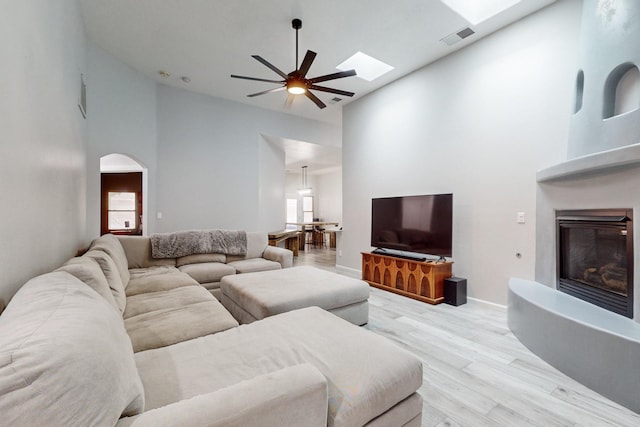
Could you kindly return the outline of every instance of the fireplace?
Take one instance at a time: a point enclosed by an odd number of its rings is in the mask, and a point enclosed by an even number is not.
[[[560,211],[556,212],[557,234],[557,269],[558,275],[557,288],[561,291],[626,317],[633,318],[633,244],[632,209],[603,209],[601,210],[582,210]]]

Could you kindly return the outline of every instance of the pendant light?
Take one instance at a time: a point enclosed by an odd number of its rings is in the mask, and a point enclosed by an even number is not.
[[[307,166],[302,166],[302,187],[298,191],[300,195],[310,195],[312,191],[312,189],[308,187],[307,182]]]

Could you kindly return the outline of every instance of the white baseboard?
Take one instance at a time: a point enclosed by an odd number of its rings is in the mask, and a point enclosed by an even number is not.
[[[352,276],[359,279],[363,276],[361,270],[348,267],[340,265],[335,265],[337,271],[346,275]]]
[[[340,265],[335,266],[337,272],[359,279],[363,276],[361,270],[348,267]],[[467,297],[468,300],[471,300],[477,303],[483,304],[494,307],[506,310],[508,306],[476,298],[471,297]]]
[[[505,305],[500,304],[484,300],[476,298],[471,297],[467,297],[468,300],[471,300],[478,303],[484,304],[495,307],[507,310],[507,306]]]

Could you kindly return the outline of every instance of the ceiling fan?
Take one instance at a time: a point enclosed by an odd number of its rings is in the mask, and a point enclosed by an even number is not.
[[[315,95],[310,90],[314,90],[352,97],[355,93],[317,85],[317,83],[356,75],[356,70],[351,70],[343,71],[312,78],[305,78],[317,54],[308,49],[300,67],[298,67],[298,31],[302,26],[302,21],[299,19],[292,19],[292,26],[296,32],[296,69],[287,74],[282,71],[258,55],[251,56],[278,74],[284,80],[274,80],[242,76],[238,75],[231,75],[232,78],[236,78],[257,81],[280,84],[280,87],[252,94],[246,96],[253,97],[279,91],[287,90],[288,96],[285,104],[288,108],[293,101],[294,96],[303,94],[317,105],[321,109],[327,106]]]

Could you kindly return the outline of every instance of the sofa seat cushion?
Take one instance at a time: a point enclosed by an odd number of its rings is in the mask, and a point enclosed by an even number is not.
[[[130,274],[130,280],[132,279],[159,274],[173,273],[177,273],[180,271],[176,267],[172,266],[150,266],[152,267],[140,268],[133,268],[129,270]]]
[[[135,295],[127,298],[127,305],[123,316],[124,320],[142,314],[165,309],[177,308],[205,301],[212,301],[211,294],[205,289],[200,286],[185,286],[164,291],[147,293]]]
[[[215,391],[178,402],[131,417],[121,418],[115,427],[169,426],[200,427],[264,427],[268,426],[289,427],[327,427],[327,380],[316,368],[308,363],[285,368],[275,372],[255,377]]]
[[[281,269],[280,263],[272,261],[262,258],[253,258],[251,259],[241,260],[229,262],[228,265],[233,266],[236,270],[237,273],[248,273]]]
[[[132,343],[134,352],[163,347],[222,331],[238,326],[238,323],[216,298],[204,289],[198,286],[201,291],[202,301],[180,306],[171,306],[171,302],[166,299],[163,303],[158,300],[148,305],[159,305],[165,304],[167,308],[162,308],[127,318],[124,323]],[[170,300],[174,295],[169,293],[165,297]]]
[[[422,384],[422,365],[419,359],[380,336],[351,324],[317,307],[311,307],[271,317],[219,333],[167,347],[135,354],[136,361],[145,389],[148,410],[223,388],[245,380],[290,366],[306,363],[314,365],[327,379],[329,390],[328,426],[361,426],[385,412],[414,393]]]
[[[220,291],[220,283],[219,281],[217,282],[212,282],[200,283],[200,285],[209,291]]]
[[[135,363],[131,343],[125,331],[119,312],[85,284],[66,272],[53,272],[31,279],[17,292],[0,317],[0,424],[21,426],[68,425],[114,425],[121,416],[141,413],[144,409],[144,393]]]
[[[222,277],[235,274],[236,270],[234,266],[218,262],[207,262],[203,263],[187,264],[179,267],[180,271],[187,274],[200,283],[219,282]]]
[[[177,271],[169,271],[162,274],[153,274],[141,275],[130,280],[126,290],[126,296],[129,297],[145,293],[164,291],[186,286],[198,286],[198,283],[188,275]]]

